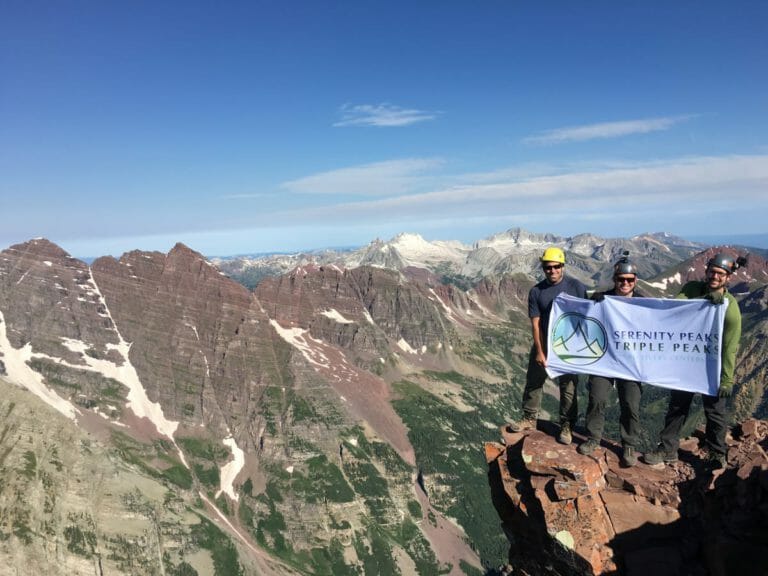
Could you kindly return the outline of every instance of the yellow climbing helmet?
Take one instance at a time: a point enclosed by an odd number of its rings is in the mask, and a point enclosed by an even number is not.
[[[557,262],[565,265],[565,254],[563,250],[559,248],[555,247],[548,247],[544,252],[540,259],[541,262]]]

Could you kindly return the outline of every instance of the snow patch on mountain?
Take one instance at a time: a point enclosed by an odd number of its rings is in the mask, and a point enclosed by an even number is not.
[[[548,242],[537,238],[512,236],[508,234],[498,234],[487,239],[478,241],[477,247],[491,248],[504,255],[517,251],[522,248],[528,251],[541,250],[552,245]]]
[[[297,328],[283,328],[275,319],[270,319],[270,323],[280,337],[299,351],[306,360],[311,364],[321,368],[330,368],[330,363],[328,357],[319,349],[320,341],[314,339],[309,335],[308,330]]]
[[[321,312],[322,315],[331,319],[341,324],[351,324],[355,322],[346,318],[340,313],[334,309],[328,309]]]
[[[648,283],[648,285],[658,289],[666,290],[670,284],[678,284],[678,285],[682,283],[682,277],[680,271],[674,275],[670,277],[662,279],[656,282],[652,282]]]
[[[408,344],[408,342],[403,338],[402,338],[397,342],[397,346],[403,351],[410,354],[417,354],[418,352]]]
[[[429,291],[434,297],[434,298],[442,307],[449,319],[454,320],[453,316],[453,312],[450,307],[447,306],[438,295],[434,290],[435,289],[430,288]]]
[[[218,498],[224,492],[233,500],[238,502],[239,496],[234,489],[234,481],[244,466],[245,462],[245,454],[243,450],[239,448],[233,436],[231,434],[223,440],[223,444],[230,449],[234,459],[221,467],[220,476],[220,488],[214,497]]]
[[[118,351],[125,360],[120,367],[106,360],[95,359],[87,355],[83,354],[89,369],[100,372],[105,376],[117,380],[128,388],[127,405],[139,418],[145,417],[151,421],[159,432],[173,441],[179,422],[166,419],[160,404],[149,399],[135,368],[131,363],[129,354],[131,345],[123,339],[113,319],[105,300],[89,270],[88,291],[95,295],[105,311],[103,315],[110,319],[118,338],[118,344],[113,344],[108,347]],[[176,446],[184,464],[186,465],[182,451]]]
[[[145,417],[149,419],[160,433],[173,440],[173,435],[178,426],[178,422],[166,420],[158,403],[154,403],[149,400],[143,387],[140,382],[135,369],[127,359],[130,346],[121,339],[121,343],[116,345],[107,343],[107,347],[112,350],[116,350],[126,359],[120,367],[108,360],[96,359],[84,353],[91,347],[82,341],[68,338],[61,338],[62,344],[71,351],[79,353],[85,362],[85,365],[69,363],[62,359],[48,356],[44,354],[35,354],[36,358],[51,360],[71,369],[92,371],[119,382],[129,389],[127,406],[140,418]]]
[[[75,420],[79,411],[68,401],[61,397],[53,390],[44,385],[42,375],[32,369],[27,363],[33,358],[31,343],[27,343],[22,349],[14,349],[7,337],[6,325],[3,313],[0,310],[0,349],[8,380],[27,389],[49,405],[68,418]]]

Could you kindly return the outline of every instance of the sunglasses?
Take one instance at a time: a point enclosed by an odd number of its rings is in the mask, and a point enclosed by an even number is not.
[[[635,283],[636,279],[636,277],[617,277],[613,279],[618,283],[623,284],[625,283],[630,284]]]
[[[549,271],[558,270],[564,267],[563,266],[562,264],[557,264],[555,265],[550,265],[544,266],[542,267],[544,271]]]

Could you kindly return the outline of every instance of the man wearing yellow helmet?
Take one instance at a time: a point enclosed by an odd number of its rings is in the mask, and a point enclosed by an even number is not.
[[[535,428],[538,414],[541,405],[543,386],[547,378],[546,367],[548,323],[553,301],[557,295],[563,293],[586,299],[586,288],[581,282],[564,274],[565,254],[561,248],[551,247],[546,249],[540,259],[545,278],[530,290],[528,298],[528,313],[531,323],[533,345],[530,354],[522,402],[523,412],[523,420],[508,424],[508,430],[514,432]],[[570,444],[572,439],[571,431],[577,420],[577,409],[576,388],[578,381],[578,376],[574,374],[565,374],[556,379],[560,389],[560,408],[559,413],[560,433],[557,440],[564,444]]]

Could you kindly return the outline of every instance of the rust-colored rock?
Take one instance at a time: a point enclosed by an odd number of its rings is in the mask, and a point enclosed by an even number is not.
[[[591,456],[579,455],[575,445],[560,446],[552,435],[536,429],[514,434],[501,430],[507,450],[501,451],[498,443],[485,448],[491,468],[490,482],[496,493],[506,495],[501,506],[495,502],[511,544],[508,573],[518,575],[540,573],[570,575],[623,574],[662,576],[676,574],[764,574],[768,552],[768,422],[747,421],[729,438],[728,468],[714,471],[706,467],[706,454],[699,446],[700,433],[681,442],[681,460],[673,465],[652,467],[641,463],[629,469],[619,466],[620,447],[605,441]]]

